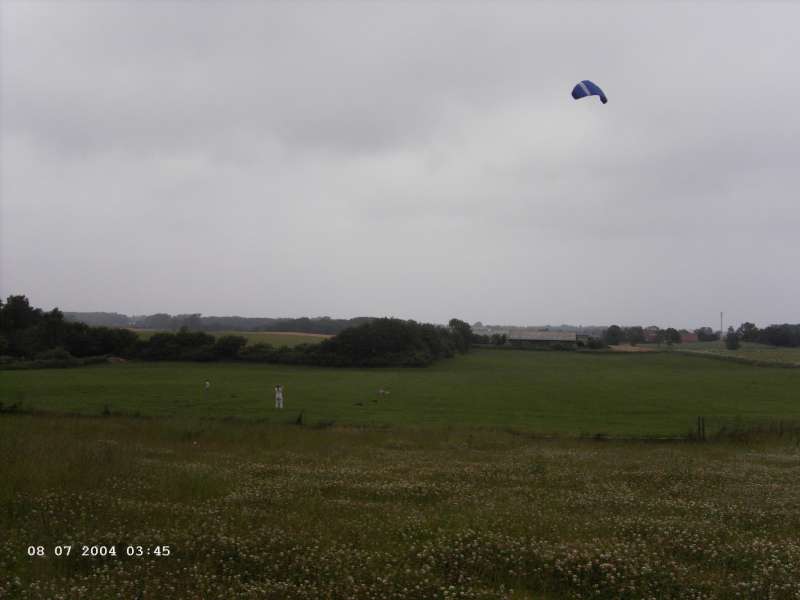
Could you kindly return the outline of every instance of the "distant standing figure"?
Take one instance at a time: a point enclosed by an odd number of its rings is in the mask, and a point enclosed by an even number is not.
[[[279,409],[283,409],[283,388],[281,384],[275,385],[275,408]]]
[[[211,385],[209,380],[205,380],[204,385],[204,389],[207,391],[209,391]]]

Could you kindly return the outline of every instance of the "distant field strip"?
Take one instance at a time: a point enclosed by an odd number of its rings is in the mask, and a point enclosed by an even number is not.
[[[282,346],[295,346],[299,344],[310,343],[316,343],[330,337],[331,335],[295,332],[252,332],[230,331],[207,332],[216,337],[228,335],[244,336],[247,340],[248,344],[267,343],[277,347]],[[160,331],[153,330],[131,329],[143,339],[147,339]]]
[[[674,349],[678,350],[712,354],[716,356],[733,357],[757,361],[800,365],[800,348],[780,347],[748,342],[743,342],[738,350],[728,350],[719,342],[693,342],[675,345]]]
[[[460,425],[519,428],[543,433],[633,435],[682,435],[694,428],[698,415],[713,419],[775,420],[800,418],[800,369],[763,368],[669,352],[583,354],[571,352],[546,352],[479,350],[420,369],[338,369],[262,364],[222,363],[157,363],[135,362],[68,369],[3,372],[0,378],[0,397],[4,403],[38,410],[96,414],[105,411],[156,416],[241,419],[280,422],[294,422],[302,410],[306,423],[334,422],[340,424],[379,426],[389,425],[436,426]],[[274,410],[273,386],[281,382],[286,390],[286,410]],[[206,378],[212,383],[209,392],[202,388]],[[379,396],[379,388],[390,390],[390,395]]]

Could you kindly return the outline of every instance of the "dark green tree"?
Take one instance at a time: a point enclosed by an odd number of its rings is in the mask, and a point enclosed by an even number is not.
[[[715,341],[719,339],[718,335],[712,328],[708,327],[702,327],[693,331],[698,337],[698,341]]]
[[[614,324],[607,328],[603,336],[603,340],[606,345],[618,345],[624,341],[624,334],[622,328]]]
[[[58,308],[54,308],[51,312],[44,313],[38,327],[40,329],[41,341],[44,347],[49,348],[54,348],[62,345],[65,336],[69,326],[64,320],[63,314]]]
[[[214,345],[214,352],[218,357],[228,359],[234,359],[238,357],[240,352],[247,342],[246,338],[242,336],[230,335],[226,335],[217,339]]]
[[[735,350],[740,348],[739,336],[733,328],[734,327],[729,327],[727,333],[725,337],[725,347],[729,350]]]
[[[636,345],[644,342],[644,329],[640,326],[631,326],[633,327],[626,328],[624,334],[628,342],[632,345]]]
[[[0,331],[9,332],[22,330],[35,325],[41,320],[42,314],[42,310],[31,307],[27,297],[23,295],[13,295],[8,297],[6,302],[0,311]]]
[[[507,343],[507,338],[506,334],[492,334],[491,339],[491,344],[498,346],[503,346]]]
[[[667,328],[664,332],[664,340],[668,344],[677,344],[681,343],[681,337],[680,333],[677,329],[673,328]]]
[[[164,332],[162,333],[156,333],[140,344],[140,348],[137,353],[140,357],[149,360],[176,360],[180,358],[182,348],[176,339],[176,335],[171,333]]]
[[[738,337],[741,341],[750,342],[755,342],[759,339],[760,331],[755,324],[749,322],[745,322],[740,325],[736,332]]]
[[[179,331],[174,336],[177,343],[183,348],[198,348],[204,346],[213,346],[216,340],[212,335],[199,331],[192,331],[185,327],[181,327]]]
[[[449,321],[448,326],[456,339],[456,342],[458,350],[463,353],[469,351],[472,343],[472,330],[470,325],[464,321],[454,318]]]

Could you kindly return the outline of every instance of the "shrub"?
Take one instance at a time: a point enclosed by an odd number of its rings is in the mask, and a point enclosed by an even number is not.
[[[273,345],[266,343],[259,343],[241,348],[238,355],[241,360],[256,362],[272,362],[274,351]]]
[[[218,357],[215,345],[211,344],[207,344],[199,347],[191,347],[183,349],[180,354],[180,359],[203,362],[215,361]]]
[[[739,337],[732,327],[729,327],[727,334],[725,338],[725,347],[729,350],[737,350],[740,346]]]
[[[141,358],[148,360],[176,360],[180,357],[181,348],[174,334],[168,333],[156,333],[147,340],[141,341],[137,344],[138,348],[137,353]]]
[[[466,339],[466,332],[455,326],[447,328],[390,318],[382,318],[345,330],[335,337],[324,341],[319,345],[307,350],[307,354],[312,364],[320,364],[330,366],[420,366],[430,364],[436,359],[452,356],[457,350],[464,351],[468,346]]]
[[[603,349],[607,347],[605,343],[601,339],[592,337],[588,340],[587,344],[588,348],[593,349]]]
[[[197,348],[215,345],[216,339],[212,335],[199,331],[190,331],[187,327],[182,327],[178,333],[174,334],[174,339],[181,348]]]
[[[493,334],[491,337],[491,342],[493,345],[502,346],[506,345],[507,341],[507,337],[506,334]]]
[[[34,357],[38,360],[68,360],[74,358],[71,354],[62,347],[57,347],[39,353]]]
[[[238,358],[240,352],[246,345],[247,341],[245,337],[234,335],[226,335],[217,339],[214,345],[214,351],[218,357],[222,358],[231,359]]]

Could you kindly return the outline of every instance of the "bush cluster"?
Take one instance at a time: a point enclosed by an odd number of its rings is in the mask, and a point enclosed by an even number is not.
[[[246,344],[246,340],[243,336],[229,335],[218,338],[206,333],[183,328],[176,333],[157,333],[145,340],[138,340],[128,351],[128,357],[159,361],[166,360],[212,361],[216,360],[237,358],[240,351]]]
[[[183,360],[206,361],[223,359],[285,364],[345,367],[426,366],[438,359],[450,357],[457,352],[466,352],[471,342],[471,333],[452,325],[445,327],[390,318],[381,318],[346,329],[336,336],[318,343],[276,347],[266,343],[247,346],[245,337],[233,335],[217,338],[202,332],[193,332],[183,329],[176,333],[159,333],[138,342],[130,350],[131,357],[147,360]]]
[[[243,347],[237,357],[243,361],[340,367],[385,367],[389,366],[418,367],[427,366],[439,359],[451,357],[457,353],[467,351],[471,344],[471,333],[453,321],[447,327],[389,318],[380,318],[345,330],[338,335],[317,344],[303,344],[290,348],[285,346],[276,348],[264,343]]]

